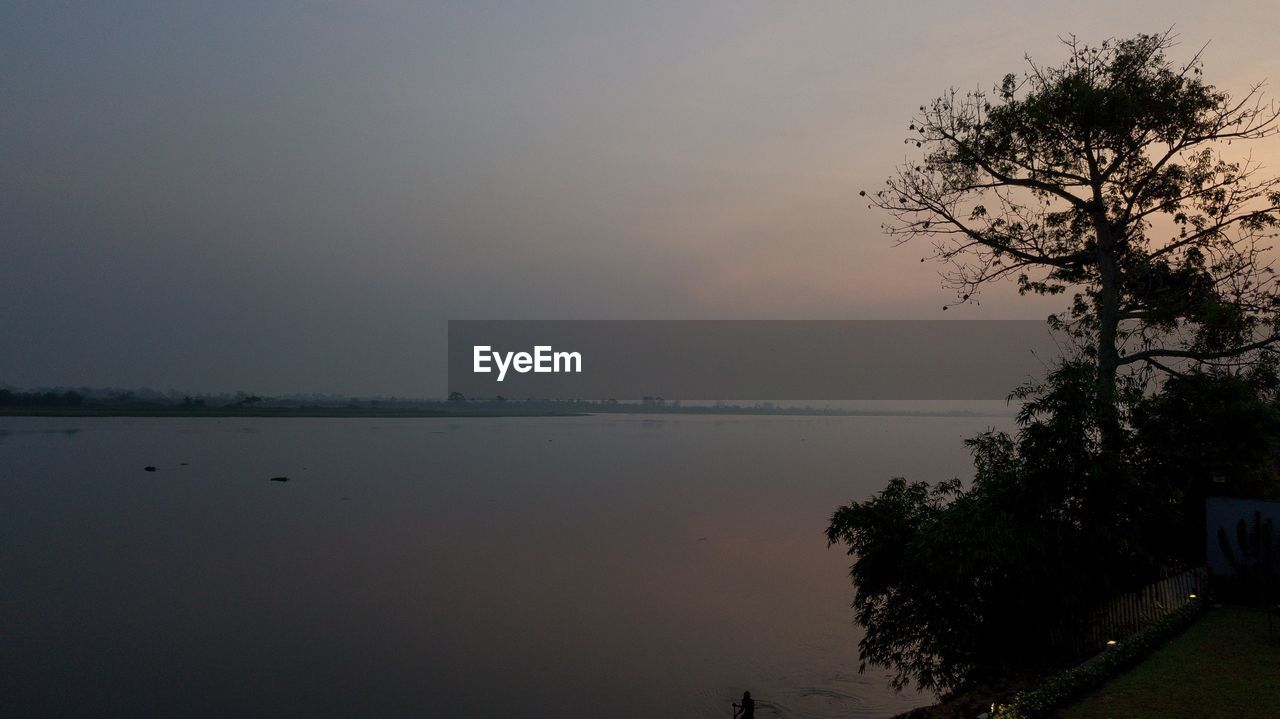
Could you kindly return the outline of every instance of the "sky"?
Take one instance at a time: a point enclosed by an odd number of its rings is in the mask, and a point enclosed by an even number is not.
[[[1052,64],[1066,55],[1057,38],[1070,32],[1089,42],[1175,27],[1183,43],[1172,55],[1183,60],[1205,43],[1206,80],[1237,94],[1261,79],[1280,80],[1280,3],[1087,2],[1032,4],[1023,2],[427,2],[364,1],[0,2],[0,384],[147,387],[188,391],[428,396],[444,392],[447,319],[934,319],[950,299],[924,246],[894,247],[856,192],[877,186],[910,152],[900,141],[914,109],[951,87],[988,89],[1028,54]],[[952,308],[945,316],[980,319],[1041,318],[1061,302],[1022,298],[1006,284],[984,292],[981,305]]]

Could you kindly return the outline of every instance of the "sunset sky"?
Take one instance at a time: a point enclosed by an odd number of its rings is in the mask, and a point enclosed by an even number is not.
[[[312,2],[0,3],[0,381],[20,386],[81,385],[217,391],[430,395],[444,391],[446,319],[937,318],[948,299],[924,246],[893,247],[856,192],[876,186],[910,151],[900,143],[914,109],[950,87],[988,89],[1029,54],[1050,65],[1064,58],[1058,37],[1072,32],[1087,41],[1176,28],[1183,60],[1206,42],[1206,79],[1234,93],[1267,78],[1280,83],[1280,3],[1070,2],[1028,11],[1024,2],[640,2]],[[981,306],[949,309],[947,317],[1039,318],[1061,303],[1020,298],[1006,285],[986,293]],[[1275,141],[1254,153],[1280,169]]]

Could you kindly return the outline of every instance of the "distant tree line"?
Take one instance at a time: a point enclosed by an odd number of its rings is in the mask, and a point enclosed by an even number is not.
[[[701,405],[649,395],[635,400],[602,399],[488,398],[468,398],[454,391],[445,398],[359,397],[330,394],[257,395],[242,391],[217,394],[186,394],[173,390],[162,392],[145,388],[130,390],[82,387],[27,390],[12,388],[0,389],[0,406],[10,414],[49,409],[64,414],[78,407],[87,414],[122,414],[233,415],[287,414],[291,411],[304,412],[340,411],[344,416],[423,415],[445,413],[502,415],[615,413],[620,414],[701,414],[860,416],[906,415],[931,416],[980,416],[991,413],[971,410],[920,410],[911,408],[865,409],[805,405],[795,406],[765,402],[738,404],[722,401]]]
[[[0,406],[21,407],[77,407],[83,405],[85,397],[76,391],[66,391],[61,393],[49,392],[15,392],[5,389],[0,389]]]

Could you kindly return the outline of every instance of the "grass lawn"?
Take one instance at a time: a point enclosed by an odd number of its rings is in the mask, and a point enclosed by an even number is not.
[[[1184,633],[1163,646],[1132,670],[1116,678],[1069,709],[1066,714],[1067,719],[1159,719],[1190,717],[1275,719],[1280,716],[1280,617],[1275,622],[1275,640],[1268,639],[1266,614],[1262,611],[1238,608],[1218,608],[1211,611]]]

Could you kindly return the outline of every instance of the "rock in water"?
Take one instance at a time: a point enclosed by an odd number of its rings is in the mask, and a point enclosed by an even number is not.
[[[149,465],[145,467],[144,466],[144,471],[149,472],[155,472],[157,468],[154,466]]]
[[[290,479],[286,476],[278,476],[270,478],[270,481],[277,482],[286,482]]]

